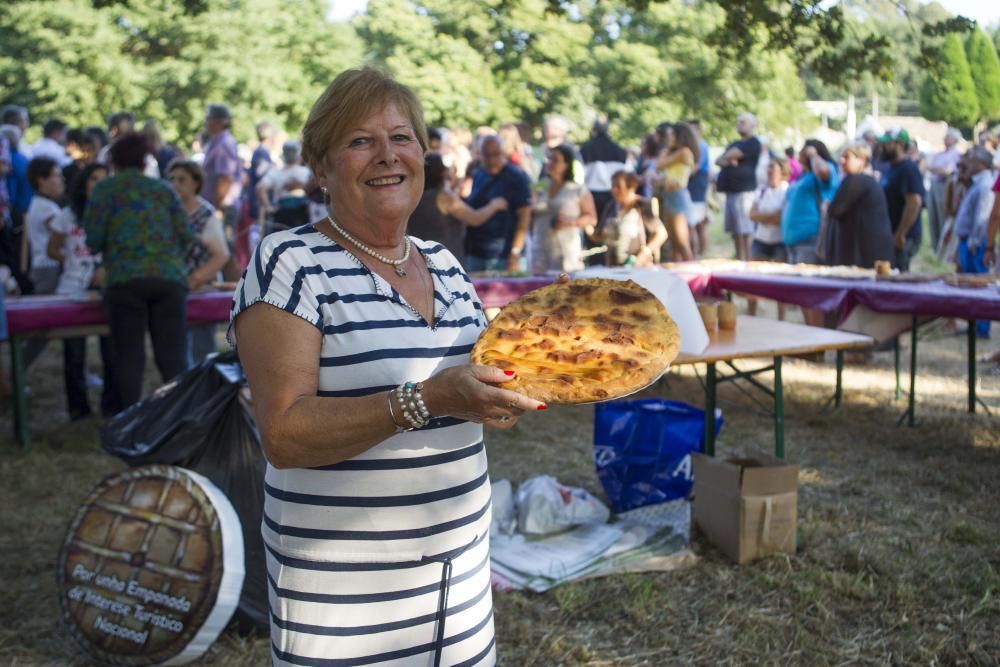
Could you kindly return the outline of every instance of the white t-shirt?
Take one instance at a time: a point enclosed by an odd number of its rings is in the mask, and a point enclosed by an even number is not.
[[[61,212],[52,225],[52,231],[60,233],[65,235],[63,268],[55,294],[71,296],[81,294],[88,289],[92,281],[96,265],[95,258],[91,253],[86,243],[86,233],[78,223],[75,213],[67,206]]]
[[[303,186],[311,179],[311,172],[308,166],[302,165],[296,165],[280,168],[273,168],[264,175],[260,182],[272,194],[272,201],[276,202],[284,197],[305,197],[304,187],[289,188],[289,184],[293,181],[298,181]]]
[[[784,209],[786,193],[788,186],[788,182],[782,182],[778,187],[774,188],[767,186],[756,191],[754,202],[759,213],[768,214],[780,213]],[[759,241],[769,244],[778,244],[782,242],[781,224],[767,225],[757,223],[754,238]]]
[[[46,197],[37,194],[32,200],[26,215],[26,221],[33,268],[44,268],[59,267],[59,262],[49,257],[47,253],[47,247],[51,235],[53,222],[61,213],[59,205]]]

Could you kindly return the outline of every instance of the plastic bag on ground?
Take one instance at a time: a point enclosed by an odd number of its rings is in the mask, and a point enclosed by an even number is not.
[[[516,528],[517,519],[511,482],[505,478],[492,483],[492,506],[491,534],[512,534]]]
[[[208,478],[226,494],[240,518],[244,540],[246,577],[236,616],[244,631],[254,627],[265,631],[269,625],[264,548],[260,531],[263,508],[263,482],[265,467],[258,431],[250,407],[241,394],[245,377],[234,353],[227,353],[206,360],[105,423],[100,432],[102,447],[131,466],[159,463],[179,466],[198,472]]]
[[[680,402],[661,399],[638,399],[603,403],[595,405],[594,440],[594,459],[596,471],[615,513],[690,496],[693,482],[692,453],[704,451],[705,415],[703,410]],[[716,435],[723,424],[721,411],[717,411],[714,422]]]
[[[518,488],[516,496],[518,530],[525,534],[542,535],[560,531],[576,525],[592,523],[606,523],[610,516],[610,511],[606,505],[583,488],[563,486],[552,476],[544,475],[525,480]]]

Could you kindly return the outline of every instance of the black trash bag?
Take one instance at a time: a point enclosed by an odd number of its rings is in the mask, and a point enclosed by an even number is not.
[[[226,494],[240,518],[244,540],[246,574],[236,615],[242,632],[268,629],[269,623],[264,549],[260,528],[263,510],[263,489],[265,466],[259,435],[250,407],[241,395],[245,380],[235,352],[208,359],[108,421],[100,430],[101,443],[105,451],[120,458],[133,467],[156,463],[174,465],[195,471],[208,478]]]

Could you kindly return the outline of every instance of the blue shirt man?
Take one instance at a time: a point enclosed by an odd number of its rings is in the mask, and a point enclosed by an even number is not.
[[[991,170],[993,157],[984,147],[978,146],[969,152],[968,161],[972,181],[968,190],[964,196],[955,218],[954,232],[959,240],[958,257],[962,271],[968,273],[989,273],[990,269],[985,260],[985,251],[988,244],[987,229],[989,218],[993,208],[994,194],[993,189],[994,175]],[[982,338],[988,338],[990,333],[990,322],[986,320],[976,321],[976,334]]]
[[[496,213],[480,226],[470,227],[466,236],[466,270],[471,271],[497,270],[525,271],[524,253],[531,221],[531,194],[530,179],[524,171],[514,165],[507,163],[498,138],[494,135],[484,138],[480,151],[484,165],[474,173],[472,189],[466,202],[474,208],[481,208],[496,196],[506,198],[508,205],[507,209]]]

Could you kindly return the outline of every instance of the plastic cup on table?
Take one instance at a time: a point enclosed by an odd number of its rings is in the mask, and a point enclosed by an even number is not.
[[[718,325],[720,329],[733,330],[736,328],[737,316],[737,309],[735,304],[731,302],[722,302],[718,304]]]
[[[698,303],[698,310],[706,329],[710,334],[715,331],[718,324],[718,304],[711,302]]]

